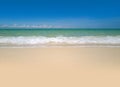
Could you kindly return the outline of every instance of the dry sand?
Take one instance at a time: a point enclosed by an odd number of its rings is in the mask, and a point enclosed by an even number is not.
[[[120,48],[111,48],[83,47],[74,47],[76,48],[68,47],[64,47],[60,48],[54,47],[50,47],[52,48],[0,48],[0,87],[120,87]]]

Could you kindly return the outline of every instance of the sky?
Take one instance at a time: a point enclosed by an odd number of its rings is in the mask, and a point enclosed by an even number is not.
[[[0,0],[0,25],[37,25],[46,25],[58,27],[68,27],[87,28],[120,28],[120,0]]]

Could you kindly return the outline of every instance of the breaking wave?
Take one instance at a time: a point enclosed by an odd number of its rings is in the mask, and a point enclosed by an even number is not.
[[[13,45],[18,46],[23,46],[21,45],[25,46],[29,46],[27,45],[32,46],[36,46],[51,45],[65,45],[63,44],[70,45],[84,45],[88,44],[89,46],[89,44],[94,45],[120,45],[120,36],[89,36],[73,37],[63,37],[65,36],[52,37],[36,36],[26,36],[10,37],[6,37],[0,36],[0,46],[5,45],[7,45],[11,46],[9,45],[15,46]]]

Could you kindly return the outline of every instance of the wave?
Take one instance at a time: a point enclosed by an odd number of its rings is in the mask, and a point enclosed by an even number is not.
[[[93,44],[104,45],[120,45],[120,36],[88,36],[72,37],[63,37],[65,36],[52,37],[36,36],[22,36],[12,37],[8,37],[0,36],[0,46],[3,45],[17,45],[15,46],[19,45],[17,46],[22,45],[27,45],[25,46],[30,45],[40,45],[38,46],[43,45],[61,45],[65,44],[70,45],[81,45],[90,44],[95,45]]]

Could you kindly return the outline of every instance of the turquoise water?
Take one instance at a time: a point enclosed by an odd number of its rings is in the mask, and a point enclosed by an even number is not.
[[[109,46],[120,46],[120,29],[0,29],[0,46],[18,46],[22,47],[31,46],[50,46],[57,45],[61,46],[65,45],[76,46],[87,45],[91,46],[95,45],[100,46],[100,45]]]
[[[49,37],[62,36],[69,36],[67,37],[76,36],[115,36],[120,35],[120,29],[0,29],[0,36],[45,36]]]

